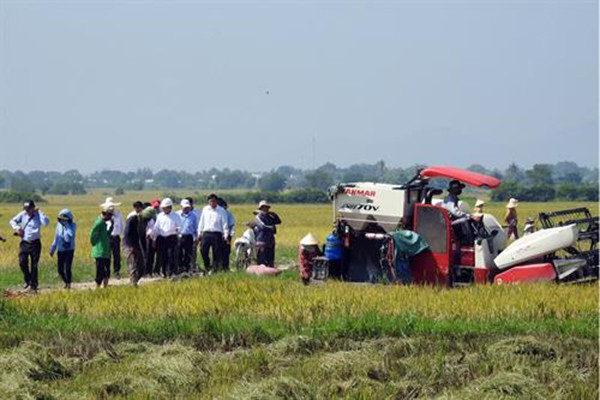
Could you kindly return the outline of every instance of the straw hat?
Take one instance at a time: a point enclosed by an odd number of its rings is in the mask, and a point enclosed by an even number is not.
[[[109,210],[108,209],[114,208],[121,205],[121,203],[117,203],[113,201],[113,197],[107,197],[104,203],[100,204],[100,206],[103,210],[105,209]]]
[[[477,198],[475,205],[475,207],[480,207],[484,205],[485,203],[485,201],[478,199]]]
[[[514,198],[510,198],[508,204],[507,203],[506,208],[516,208],[518,205],[518,200]]]
[[[300,242],[300,244],[303,246],[318,245],[318,240],[311,234],[313,233],[308,233]]]
[[[272,206],[265,200],[261,200],[258,205],[258,209],[261,209],[262,207],[266,207],[270,208]]]

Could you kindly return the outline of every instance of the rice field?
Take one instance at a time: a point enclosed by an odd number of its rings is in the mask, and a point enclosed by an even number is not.
[[[219,274],[208,277],[102,289],[74,291],[50,290],[35,296],[0,297],[0,399],[32,398],[57,399],[159,398],[246,399],[372,399],[427,398],[450,399],[515,398],[598,399],[598,285],[571,286],[567,285],[477,286],[458,289],[387,285],[360,285],[329,281],[321,285],[302,286],[293,268],[277,277],[251,277],[241,273]],[[331,207],[323,205],[274,205],[284,221],[278,234],[277,263],[295,263],[297,241],[309,231],[322,240],[331,228]],[[86,234],[106,193],[96,193],[82,197],[52,197],[41,207],[52,217],[66,205],[74,212],[79,226],[74,273],[75,280],[89,280],[94,272]],[[22,278],[17,266],[16,239],[0,245],[0,288],[16,286]],[[520,204],[520,221],[539,212],[585,205],[597,214],[599,205],[566,203]],[[60,284],[51,259],[45,254],[40,265],[42,286],[51,287]],[[8,233],[8,219],[19,211],[19,206],[0,205],[0,232]],[[230,205],[239,225],[251,216],[254,205]],[[155,193],[130,194],[118,200],[128,204],[139,198],[159,197]],[[487,204],[487,211],[501,219],[505,204]],[[49,248],[53,228],[44,231],[44,249]]]

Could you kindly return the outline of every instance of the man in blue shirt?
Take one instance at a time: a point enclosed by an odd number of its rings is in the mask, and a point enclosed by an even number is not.
[[[224,199],[219,197],[217,202],[225,211],[227,215],[227,224],[229,228],[229,233],[227,239],[223,244],[222,253],[222,264],[224,271],[228,271],[229,269],[231,249],[231,240],[235,233],[235,219],[233,215],[229,209],[228,211],[228,204]]]
[[[38,285],[38,264],[41,251],[40,231],[42,226],[48,226],[49,220],[42,211],[37,209],[33,200],[29,200],[24,203],[24,210],[11,219],[10,224],[14,231],[14,235],[21,238],[19,256],[19,264],[24,276],[24,281],[23,288],[29,288],[33,291],[37,291]]]
[[[182,208],[178,213],[182,221],[182,226],[179,241],[179,264],[180,272],[190,273],[194,270],[192,264],[194,259],[193,255],[197,231],[198,225],[198,214],[193,210],[192,205],[188,199],[183,199],[180,204]]]

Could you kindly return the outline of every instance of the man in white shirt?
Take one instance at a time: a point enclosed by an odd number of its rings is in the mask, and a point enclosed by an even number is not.
[[[198,229],[198,239],[201,243],[201,253],[206,272],[210,274],[214,270],[218,270],[222,263],[222,252],[223,244],[228,242],[229,236],[228,218],[224,209],[217,204],[218,196],[215,194],[210,194],[207,199],[209,204],[204,207],[201,213]],[[212,264],[209,257],[209,253],[212,248]]]
[[[105,201],[101,206],[104,209],[109,210],[112,214],[112,219],[107,222],[107,229],[112,223],[112,231],[110,241],[111,252],[110,254],[113,264],[114,276],[118,279],[120,279],[121,260],[121,236],[124,230],[124,221],[121,212],[115,209],[122,204],[114,202],[112,197],[107,197]]]
[[[163,277],[167,278],[178,273],[177,249],[178,241],[178,236],[181,230],[182,223],[179,214],[172,212],[173,202],[170,198],[164,198],[160,205],[162,211],[157,217],[152,229],[152,237],[156,239],[157,252],[162,270]]]

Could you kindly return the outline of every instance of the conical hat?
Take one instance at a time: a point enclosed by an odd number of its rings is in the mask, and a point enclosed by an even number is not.
[[[478,199],[477,200],[475,204],[475,207],[479,207],[484,205],[486,203],[482,200]]]
[[[313,233],[308,233],[300,242],[300,244],[304,246],[314,245],[318,245],[318,240],[311,234]]]

